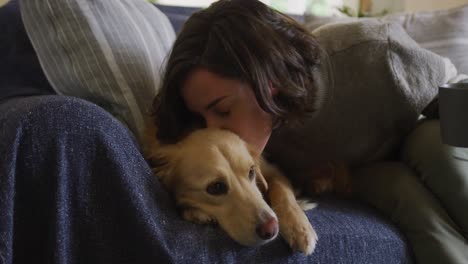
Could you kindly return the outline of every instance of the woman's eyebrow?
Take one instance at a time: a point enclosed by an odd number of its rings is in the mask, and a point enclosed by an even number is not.
[[[208,104],[205,108],[207,110],[209,110],[217,104],[224,99],[228,97],[227,95],[223,96],[222,96],[214,100]]]

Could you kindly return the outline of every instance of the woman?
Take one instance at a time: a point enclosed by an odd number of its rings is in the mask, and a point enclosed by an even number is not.
[[[165,143],[175,142],[194,129],[201,127],[215,127],[231,130],[284,170],[287,175],[297,180],[321,164],[338,161],[348,163],[353,169],[353,184],[357,195],[386,213],[406,233],[418,263],[468,263],[468,211],[459,209],[467,206],[468,170],[468,151],[441,145],[437,120],[417,120],[437,94],[437,86],[455,77],[457,72],[450,61],[419,47],[399,26],[371,20],[323,27],[311,34],[291,19],[257,1],[247,0],[222,0],[193,15],[185,24],[174,45],[168,61],[161,89],[154,103],[155,123],[158,128],[158,138]]]

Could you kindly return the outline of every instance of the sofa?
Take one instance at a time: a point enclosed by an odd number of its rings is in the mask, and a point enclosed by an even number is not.
[[[0,89],[0,263],[91,263],[329,263],[340,264],[349,263],[364,264],[379,263],[392,264],[412,262],[411,250],[399,229],[373,208],[357,200],[330,196],[317,199],[318,207],[306,212],[319,237],[318,244],[313,255],[307,256],[292,251],[281,237],[266,245],[257,247],[245,247],[238,244],[215,226],[193,224],[181,218],[170,195],[161,185],[142,156],[136,140],[125,125],[99,105],[77,97],[57,94],[42,69],[41,64],[25,30],[20,14],[19,1],[12,1],[0,10]],[[156,5],[166,15],[177,32],[190,14],[197,9]]]

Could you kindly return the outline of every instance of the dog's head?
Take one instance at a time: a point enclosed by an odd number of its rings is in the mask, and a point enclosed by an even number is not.
[[[157,176],[161,179],[163,184],[174,194],[178,205],[182,210],[183,216],[188,220],[201,223],[216,222],[235,240],[244,245],[258,245],[274,239],[278,233],[278,224],[276,215],[263,198],[262,193],[269,188],[261,172],[258,158],[253,155],[246,143],[233,133],[218,129],[203,129],[196,131],[180,142],[173,145],[164,145],[152,151],[151,159]]]

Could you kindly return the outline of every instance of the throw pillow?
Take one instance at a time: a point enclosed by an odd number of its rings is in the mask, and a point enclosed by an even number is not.
[[[444,10],[412,12],[388,15],[381,19],[388,21],[394,21],[400,23],[410,36],[423,47],[451,60],[458,70],[458,72],[468,74],[468,4],[460,7]]]
[[[144,117],[149,111],[153,99],[159,86],[162,66],[175,38],[175,33],[167,17],[153,5],[144,0],[50,0],[32,1],[21,1],[21,12],[24,25],[48,80],[58,94],[74,96],[89,100],[104,108],[128,126],[141,141],[144,134]]]
[[[360,19],[379,19],[399,23],[416,42],[421,46],[444,57],[449,58],[457,68],[459,73],[468,73],[468,5],[464,5],[459,7],[445,10],[409,12],[392,14],[379,18],[359,18]],[[345,23],[355,21],[359,19],[354,17],[337,17],[339,16],[326,17],[308,16],[305,25],[308,30],[312,31],[321,26],[331,23]]]
[[[321,26],[328,24],[336,23],[340,23],[353,22],[363,18],[361,18],[344,16],[335,16],[337,15],[329,16],[320,16],[311,14],[307,14],[305,17],[305,21],[304,26],[307,30],[312,31],[313,31]]]

